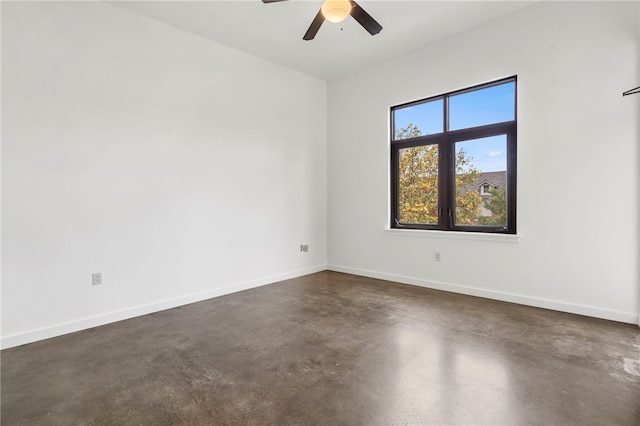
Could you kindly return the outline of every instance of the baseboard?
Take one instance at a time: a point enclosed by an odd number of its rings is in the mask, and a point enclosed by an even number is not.
[[[640,318],[637,314],[603,309],[594,307],[520,295],[422,279],[399,275],[335,265],[319,265],[312,267],[231,285],[213,290],[155,302],[105,314],[82,319],[0,338],[0,349],[5,349],[99,326],[209,299],[282,281],[326,270],[346,273],[429,288],[542,308],[571,313],[620,322],[640,325]]]
[[[0,342],[0,349],[5,349],[91,328],[152,313],[209,299],[298,277],[326,270],[326,264],[318,266],[292,271],[255,280],[247,281],[208,291],[155,302],[101,315],[91,317],[17,334],[1,337]]]
[[[427,280],[411,277],[336,265],[327,265],[328,270],[407,284],[451,292],[497,300],[581,315],[615,321],[620,322],[640,325],[640,316],[634,313],[615,311],[589,306],[574,304],[552,300],[495,291],[448,283]]]

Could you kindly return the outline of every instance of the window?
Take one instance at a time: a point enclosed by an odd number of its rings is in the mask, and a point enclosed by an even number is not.
[[[515,234],[516,227],[516,76],[397,106],[391,107],[391,228],[500,233]]]

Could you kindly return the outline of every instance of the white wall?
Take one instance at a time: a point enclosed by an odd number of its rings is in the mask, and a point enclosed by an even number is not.
[[[2,3],[2,267],[2,346],[7,347],[326,268],[326,82],[265,61],[103,3],[57,2]],[[103,286],[91,286],[91,273],[103,272]],[[301,243],[309,243],[310,253],[299,253]]]
[[[639,322],[639,195],[640,95],[622,98],[622,92],[639,85],[640,15],[639,2],[544,2],[439,41],[407,55],[329,84],[328,194],[329,268],[337,270],[634,323]],[[518,75],[518,232],[521,242],[443,237],[437,233],[388,231],[389,191],[388,107],[511,75]],[[434,251],[442,252],[442,262],[434,262]]]

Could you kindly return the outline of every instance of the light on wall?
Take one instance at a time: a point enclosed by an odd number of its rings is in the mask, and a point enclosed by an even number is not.
[[[334,23],[338,23],[344,21],[350,14],[352,6],[350,0],[326,0],[321,7],[321,11],[326,20]]]

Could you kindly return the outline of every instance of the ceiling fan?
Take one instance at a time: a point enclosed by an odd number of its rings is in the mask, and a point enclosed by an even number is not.
[[[325,19],[331,22],[337,23],[343,21],[350,15],[368,31],[372,35],[378,34],[382,30],[382,26],[353,0],[326,0],[323,4],[303,37],[304,40],[311,40],[314,38]],[[286,0],[261,0],[265,3],[272,3]]]

